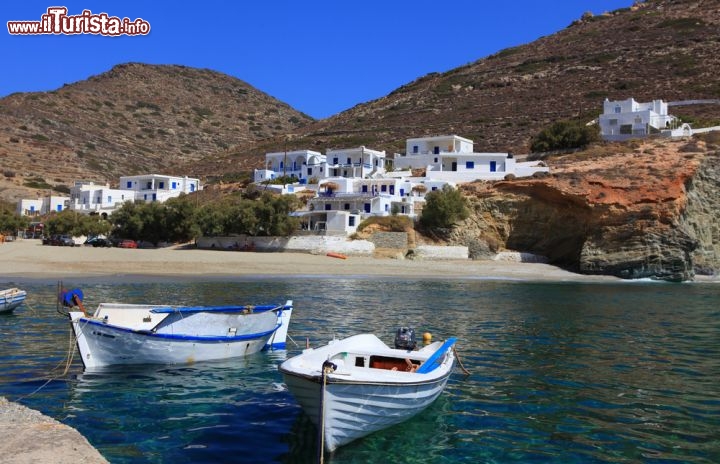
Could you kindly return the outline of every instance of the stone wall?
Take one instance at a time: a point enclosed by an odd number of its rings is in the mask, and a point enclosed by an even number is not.
[[[374,244],[376,248],[386,248],[406,250],[408,249],[408,238],[406,232],[376,232],[368,239]]]
[[[349,240],[345,237],[329,236],[302,236],[280,237],[263,237],[234,236],[230,237],[201,237],[196,240],[197,248],[227,250],[273,252],[289,251],[322,254],[329,252],[334,252],[352,255],[372,255],[375,248],[374,244],[366,240]]]
[[[412,259],[454,260],[463,259],[467,260],[469,255],[467,246],[439,246],[419,245],[413,250]]]

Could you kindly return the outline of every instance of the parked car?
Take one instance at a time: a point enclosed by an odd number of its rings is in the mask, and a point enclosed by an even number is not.
[[[134,240],[124,239],[123,239],[118,242],[117,247],[122,248],[138,248],[137,244]]]
[[[91,237],[85,241],[84,245],[88,246],[99,247],[112,247],[112,244],[110,240],[106,238],[102,237]]]
[[[74,247],[75,245],[75,241],[68,235],[60,235],[57,240],[59,246],[69,246]]]

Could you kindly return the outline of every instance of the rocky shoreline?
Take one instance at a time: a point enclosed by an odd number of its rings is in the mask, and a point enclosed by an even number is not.
[[[78,431],[34,410],[0,397],[0,432],[3,438],[0,442],[0,454],[2,462],[8,464],[33,464],[39,462],[51,462],[55,464],[99,464],[108,462]]]

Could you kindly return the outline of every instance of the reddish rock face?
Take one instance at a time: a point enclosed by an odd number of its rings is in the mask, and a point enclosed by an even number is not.
[[[472,199],[475,215],[454,234],[453,240],[459,242],[484,241],[497,247],[530,252],[547,256],[551,262],[582,273],[615,275],[626,278],[648,277],[669,280],[689,280],[695,273],[714,274],[720,267],[718,212],[720,208],[720,174],[717,137],[707,137],[705,141],[696,139],[679,141],[654,140],[627,144],[603,144],[584,151],[547,160],[552,175],[546,178],[469,184],[463,189]]]

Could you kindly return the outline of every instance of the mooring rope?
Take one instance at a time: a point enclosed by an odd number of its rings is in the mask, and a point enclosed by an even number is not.
[[[23,400],[37,393],[45,387],[51,382],[65,377],[68,373],[74,359],[74,355],[76,351],[77,345],[76,346],[77,339],[71,326],[69,329],[69,335],[68,340],[69,344],[66,356],[54,367],[47,372],[51,374],[64,364],[64,370],[58,375],[52,375],[41,385],[33,391],[16,399],[15,401]]]
[[[462,363],[455,347],[454,345],[453,347],[453,352],[458,362],[458,363],[462,370],[466,375],[470,375],[470,372],[466,369]]]

